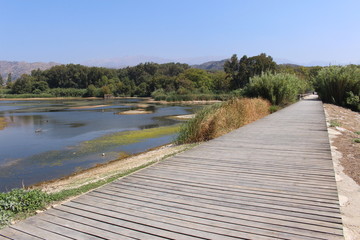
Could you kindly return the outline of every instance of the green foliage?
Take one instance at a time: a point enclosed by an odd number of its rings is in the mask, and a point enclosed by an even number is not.
[[[86,89],[82,89],[68,88],[54,88],[49,90],[49,94],[56,97],[81,97],[86,95],[87,91]]]
[[[15,94],[21,94],[28,93],[32,93],[32,87],[34,79],[30,76],[25,74],[20,77],[20,78],[16,80],[12,86],[12,92]]]
[[[330,127],[340,127],[340,123],[336,120],[330,120]]]
[[[17,98],[50,98],[55,97],[55,96],[49,93],[42,93],[38,94],[32,93],[28,93],[24,94],[8,94],[0,95],[1,97],[6,98],[12,99]]]
[[[356,111],[360,111],[360,96],[358,95],[353,95],[355,94],[351,91],[346,93],[346,105],[350,108]]]
[[[352,140],[354,141],[352,142],[356,143],[360,143],[360,138],[356,138]]]
[[[276,105],[271,105],[269,109],[270,113],[272,113],[276,112],[281,109],[281,107]]]
[[[245,95],[251,97],[260,97],[268,100],[274,105],[285,105],[292,102],[296,101],[298,94],[304,92],[306,88],[306,83],[302,80],[301,80],[296,76],[291,74],[283,73],[271,74],[273,73],[264,73],[260,76],[256,76],[250,79],[250,83],[245,90]]]
[[[8,73],[7,80],[6,84],[7,86],[11,84],[12,80],[12,73]]]
[[[100,97],[101,95],[101,88],[97,88],[92,84],[88,86],[86,90],[85,96],[88,97]]]
[[[2,76],[0,73],[0,88],[3,87],[4,83],[4,81]]]
[[[6,193],[0,193],[0,226],[8,224],[11,218],[17,214],[22,213],[29,213],[34,211],[45,207],[47,203],[49,203],[51,199],[49,195],[39,190],[33,190],[15,189],[11,191]]]
[[[212,93],[207,93],[191,92],[193,93],[182,92],[176,91],[178,92],[172,92],[166,93],[163,89],[159,89],[155,91],[150,95],[157,101],[166,101],[170,102],[181,101],[201,101],[218,100],[225,101],[223,100],[228,100],[235,96],[235,94],[231,93],[218,93],[220,94]]]
[[[245,87],[249,82],[251,77],[259,75],[265,72],[274,72],[276,69],[276,64],[273,60],[271,56],[267,56],[264,52],[259,55],[255,56],[249,58],[245,55],[238,61],[237,55],[235,53],[231,58],[231,59],[225,62],[224,66],[224,70],[230,79],[231,87],[232,89],[236,89]]]
[[[357,111],[360,111],[359,101],[360,91],[360,70],[359,66],[349,65],[347,66],[334,66],[326,67],[320,70],[316,78],[314,83],[315,89],[318,93],[320,97],[324,102],[336,104],[337,105],[351,108]]]

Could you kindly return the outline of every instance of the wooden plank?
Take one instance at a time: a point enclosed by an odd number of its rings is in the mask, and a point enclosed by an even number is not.
[[[234,225],[233,223],[233,228],[231,228],[227,225],[219,222],[213,221],[217,223],[214,225],[205,224],[200,218],[197,218],[196,221],[191,221],[184,215],[179,216],[179,213],[177,218],[172,218],[169,214],[163,215],[155,214],[154,215],[155,211],[149,212],[139,212],[131,208],[125,208],[122,206],[108,205],[103,203],[102,208],[116,213],[116,215],[121,215],[142,216],[142,218],[156,219],[164,224],[168,222],[175,225],[179,227],[184,227],[187,229],[181,232],[192,232],[197,235],[199,231],[206,231],[206,235],[202,237],[208,237],[211,239],[224,239],[229,237],[236,238],[241,234],[242,236],[247,238],[266,239],[273,237],[280,239],[286,239],[294,235],[289,234],[281,232],[277,232],[259,228],[254,226],[250,227],[245,225]],[[90,206],[95,202],[88,198],[82,198],[80,204],[86,204]],[[307,236],[301,236],[305,239]]]
[[[35,240],[44,239],[37,236],[33,234],[29,234],[18,230],[11,227],[7,227],[7,228],[0,230],[0,235],[4,236],[10,239],[19,240]]]
[[[159,198],[166,196],[172,198],[181,199],[187,201],[195,201],[199,203],[208,203],[213,204],[219,206],[225,206],[230,207],[234,209],[249,209],[257,211],[271,212],[275,212],[279,214],[296,216],[306,218],[315,219],[332,222],[337,222],[337,214],[312,210],[313,211],[293,208],[282,206],[275,206],[267,204],[256,203],[248,202],[244,202],[230,201],[226,199],[221,199],[199,195],[195,198],[196,195],[189,195],[178,193],[180,194],[173,193],[173,194],[157,189],[162,192],[156,192],[152,189],[148,189],[142,188],[141,192],[123,188],[119,190],[117,189],[109,189],[109,194],[118,194],[125,193],[129,194],[142,195],[142,193],[152,194],[151,198],[152,197],[159,196]],[[106,191],[106,188],[101,190]]]
[[[248,194],[239,194],[227,191],[226,190],[220,191],[204,188],[195,188],[191,186],[187,185],[179,187],[177,185],[153,181],[154,182],[144,182],[140,185],[143,186],[153,187],[155,183],[157,188],[162,188],[160,189],[175,191],[179,192],[180,191],[184,193],[201,193],[202,195],[206,195],[225,198],[232,199],[248,201],[261,202],[275,203],[279,205],[285,204],[293,204],[293,206],[299,205],[302,208],[316,208],[337,212],[338,214],[338,204],[333,204],[329,205],[322,203],[315,202],[314,200],[310,201],[305,201],[289,199],[277,197],[260,196],[257,194],[253,194],[249,196]],[[125,178],[122,184],[127,184],[134,187],[134,189],[139,189],[139,184],[133,181],[129,181]]]
[[[124,201],[124,198],[115,195],[105,198],[101,195],[97,195],[94,193],[93,197],[88,196],[81,199],[81,202],[93,203],[101,200],[104,205],[109,205],[109,208],[114,208],[114,206],[118,207],[125,208],[125,211],[129,211],[134,210],[164,216],[169,216],[173,218],[178,218],[185,220],[206,224],[215,227],[224,227],[243,230],[247,228],[256,233],[260,233],[264,228],[274,232],[278,232],[278,236],[285,235],[282,237],[300,236],[315,238],[317,234],[312,231],[322,232],[320,236],[324,234],[329,234],[329,236],[338,235],[342,234],[341,228],[325,227],[299,223],[292,223],[287,221],[273,220],[265,222],[263,218],[255,217],[245,218],[242,216],[232,214],[232,217],[225,217],[221,211],[210,212],[206,211],[202,212],[196,212],[180,208],[180,206],[175,208],[163,207],[159,204],[155,204],[150,201]]]
[[[152,218],[142,213],[140,217],[127,212],[123,212],[114,211],[114,209],[105,209],[102,204],[101,208],[101,214],[113,218],[136,224],[141,225],[141,228],[147,226],[150,231],[151,227],[156,233],[161,232],[161,236],[170,238],[179,239],[179,238],[186,239],[210,238],[217,239],[215,238],[228,239],[234,239],[234,237],[228,236],[226,231],[222,234],[219,235],[206,230],[205,228],[201,231],[194,229],[192,224],[185,224],[181,225],[174,223],[175,221],[170,222],[160,217]],[[93,206],[82,202],[80,203],[71,201],[65,204],[64,206],[75,209],[80,209],[84,211],[89,212],[95,213],[99,211],[99,208]]]
[[[10,227],[13,229],[17,229],[16,230],[28,233],[34,234],[38,237],[43,239],[52,240],[72,239],[74,238],[67,237],[62,235],[58,233],[54,233],[45,229],[36,228],[35,232],[34,229],[34,225],[31,225],[24,221]]]
[[[33,226],[32,233],[36,234],[38,229],[45,230],[73,239],[98,239],[100,238],[91,235],[84,232],[78,231],[77,230],[70,227],[64,226],[62,226],[56,223],[51,223],[41,218],[44,214],[44,213],[40,214],[39,214],[35,217],[30,218],[26,220],[26,223]]]
[[[155,171],[148,174],[142,171],[141,176],[155,177],[166,179],[174,179],[176,176],[177,181],[190,182],[195,182],[205,184],[214,184],[218,183],[228,187],[239,187],[243,186],[254,187],[261,189],[266,189],[270,191],[275,191],[288,192],[289,194],[293,194],[307,195],[312,196],[316,198],[333,199],[337,199],[337,193],[334,191],[326,191],[321,190],[317,191],[317,189],[312,189],[306,188],[292,184],[291,186],[281,185],[273,185],[269,182],[267,183],[256,181],[235,180],[229,183],[225,183],[220,180],[216,181],[217,180],[210,177],[206,177],[202,178],[194,176],[184,176],[180,174],[174,173],[164,176],[166,174],[161,174],[161,178],[158,173],[154,170]]]
[[[130,239],[128,238],[135,239],[164,239],[164,238],[157,236],[147,234],[134,230],[110,223],[100,217],[98,218],[94,218],[94,215],[90,217],[86,214],[86,216],[80,213],[73,211],[68,211],[61,209],[54,208],[51,213],[47,214],[57,217],[60,217],[64,219],[71,220],[84,223],[90,225],[95,226],[109,233],[113,233],[115,234],[112,239],[122,238],[120,239]],[[100,199],[99,202],[103,202]]]
[[[136,179],[132,178],[127,178],[122,180],[122,184],[125,183],[131,183],[136,184],[137,188],[139,185],[139,178],[141,179],[141,186],[146,186],[149,184],[155,184],[162,187],[169,188],[175,190],[179,190],[187,192],[195,191],[196,192],[201,191],[205,191],[209,193],[215,193],[220,194],[225,197],[228,195],[235,196],[240,196],[247,197],[250,199],[267,199],[272,200],[276,202],[288,201],[298,203],[304,205],[312,205],[326,207],[334,208],[338,209],[338,205],[339,205],[337,200],[330,201],[326,201],[321,199],[308,198],[304,198],[294,197],[290,195],[282,195],[272,192],[273,193],[262,192],[257,189],[235,189],[237,190],[221,187],[204,185],[196,184],[181,184],[181,187],[177,183],[179,182],[164,181],[157,178],[144,178],[137,177]]]

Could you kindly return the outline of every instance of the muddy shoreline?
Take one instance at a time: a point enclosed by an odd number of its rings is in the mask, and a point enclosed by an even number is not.
[[[115,175],[127,172],[127,171],[146,165],[151,164],[151,165],[173,155],[193,147],[194,145],[189,144],[181,145],[169,144],[153,148],[141,153],[135,154],[119,159],[96,165],[88,169],[81,170],[59,179],[41,182],[27,187],[30,189],[40,189],[48,193],[61,192],[59,191],[77,188],[87,184],[110,178]]]

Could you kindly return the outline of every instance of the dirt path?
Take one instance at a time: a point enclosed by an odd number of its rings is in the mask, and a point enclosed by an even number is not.
[[[324,104],[328,127],[328,131],[331,144],[331,148],[339,196],[340,207],[343,223],[344,235],[346,240],[356,240],[360,239],[360,143],[356,143],[354,139],[360,138],[360,134],[356,133],[360,131],[360,114],[344,108],[329,104]]]

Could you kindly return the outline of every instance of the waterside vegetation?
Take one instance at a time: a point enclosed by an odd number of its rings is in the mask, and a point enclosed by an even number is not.
[[[265,100],[257,98],[251,99],[246,98],[238,99],[234,99],[206,107],[196,114],[195,118],[191,119],[182,125],[177,140],[178,144],[206,141],[216,138],[242,126],[257,120],[269,114],[270,112],[270,103]]]

